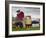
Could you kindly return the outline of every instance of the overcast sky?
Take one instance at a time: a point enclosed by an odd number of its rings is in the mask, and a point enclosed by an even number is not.
[[[30,16],[29,15],[33,18],[40,18],[40,8],[36,8],[32,7],[34,8],[30,7],[12,7],[12,16],[15,17],[16,17],[17,12],[16,11],[20,9],[20,10],[24,12],[24,15],[28,16],[26,15]]]

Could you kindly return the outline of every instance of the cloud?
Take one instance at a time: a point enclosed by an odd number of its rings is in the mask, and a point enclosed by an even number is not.
[[[36,8],[28,7],[12,7],[12,16],[15,17],[16,17],[17,12],[16,11],[20,9],[20,10],[24,12],[24,15],[28,16],[26,15],[30,16],[29,15],[33,18],[39,18],[40,16],[40,8]]]

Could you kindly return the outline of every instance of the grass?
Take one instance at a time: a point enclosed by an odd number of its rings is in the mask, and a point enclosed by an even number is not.
[[[23,28],[25,27],[21,28],[18,28],[14,25],[13,24],[12,31],[22,31],[33,30],[40,30],[40,27],[36,27],[26,28],[27,27]]]

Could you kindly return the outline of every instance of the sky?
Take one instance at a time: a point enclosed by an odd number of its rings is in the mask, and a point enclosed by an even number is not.
[[[12,7],[12,16],[15,17],[16,17],[17,12],[16,11],[20,9],[22,11],[23,11],[25,16],[29,16],[29,15],[33,18],[40,18],[40,8],[30,7]]]

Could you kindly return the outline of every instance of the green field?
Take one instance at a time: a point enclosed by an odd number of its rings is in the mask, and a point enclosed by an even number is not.
[[[22,31],[33,30],[40,30],[40,27],[36,27],[26,28],[27,27],[23,28],[25,27],[21,28],[17,28],[17,30],[15,25],[12,25],[12,31]]]

